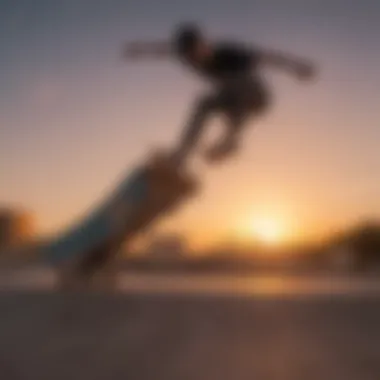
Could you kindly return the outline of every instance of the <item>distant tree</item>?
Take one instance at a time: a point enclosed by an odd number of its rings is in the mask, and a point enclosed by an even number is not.
[[[19,244],[29,239],[33,236],[34,228],[34,222],[32,214],[23,210],[16,209],[10,208],[0,208],[0,249],[4,249],[16,244]]]
[[[363,224],[353,231],[350,236],[348,236],[347,242],[350,244],[356,256],[357,263],[361,266],[367,267],[368,266],[375,263],[380,263],[380,223],[368,222]]]

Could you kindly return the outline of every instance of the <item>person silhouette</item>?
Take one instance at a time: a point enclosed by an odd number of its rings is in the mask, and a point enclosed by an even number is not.
[[[211,84],[212,90],[202,95],[195,100],[191,114],[186,124],[174,153],[174,157],[178,163],[182,163],[194,150],[210,116],[217,114],[224,116],[225,133],[206,150],[205,157],[209,162],[216,162],[224,159],[237,152],[242,141],[249,120],[262,115],[268,111],[272,103],[271,93],[261,75],[261,67],[268,66],[282,68],[302,80],[309,80],[314,77],[316,71],[313,63],[307,60],[293,57],[288,54],[245,44],[234,41],[221,41],[213,42],[206,37],[202,29],[196,23],[182,23],[174,29],[172,37],[168,41],[134,42],[126,44],[124,51],[124,57],[131,60],[146,58],[167,58],[172,57]]]

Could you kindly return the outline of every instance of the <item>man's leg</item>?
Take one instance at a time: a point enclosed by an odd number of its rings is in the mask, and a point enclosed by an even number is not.
[[[182,163],[191,153],[195,149],[200,137],[203,130],[209,117],[219,108],[218,100],[217,96],[208,95],[203,97],[196,102],[189,120],[187,125],[181,138],[179,146],[176,151],[175,158],[178,163]]]
[[[226,82],[225,86],[219,95],[219,99],[220,109],[226,117],[226,131],[222,139],[212,146],[206,154],[206,158],[211,161],[217,161],[226,158],[237,151],[248,123],[253,117],[260,116],[266,108],[267,104],[267,98],[264,89],[257,83],[249,78],[243,77],[234,78],[230,81]]]
[[[238,114],[234,113],[226,113],[226,130],[221,139],[216,143],[212,147],[206,151],[206,158],[210,161],[217,161],[226,158],[231,155],[235,153],[239,148],[242,137],[243,132],[247,123],[247,120],[249,116],[248,113],[242,113],[244,112]]]

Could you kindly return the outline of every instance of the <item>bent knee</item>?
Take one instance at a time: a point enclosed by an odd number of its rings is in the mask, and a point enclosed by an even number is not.
[[[198,113],[206,114],[215,111],[217,108],[217,103],[215,99],[215,97],[209,96],[200,96],[197,101],[196,99],[195,105],[195,109],[196,109]]]

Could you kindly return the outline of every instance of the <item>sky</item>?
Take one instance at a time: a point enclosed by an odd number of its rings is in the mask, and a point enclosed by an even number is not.
[[[289,234],[300,237],[322,234],[366,217],[380,217],[380,117],[379,110],[380,88],[380,52],[377,45],[380,32],[380,5],[377,1],[321,0],[210,1],[82,0],[0,0],[0,204],[20,206],[36,214],[38,232],[48,233],[60,230],[80,217],[116,185],[122,175],[146,159],[152,149],[169,147],[174,144],[184,125],[192,103],[204,89],[204,83],[173,61],[126,63],[121,58],[121,49],[124,42],[139,39],[166,39],[178,21],[198,21],[213,39],[229,38],[277,49],[311,59],[319,66],[319,79],[306,85],[279,71],[262,71],[274,96],[274,103],[269,113],[250,127],[239,157],[215,168],[196,163],[196,173],[202,184],[201,196],[186,205],[163,224],[163,228],[184,233],[199,241],[213,240],[218,236],[234,236],[248,229],[255,220],[268,219],[283,223]],[[216,118],[205,137],[209,140],[220,131],[220,120]]]

